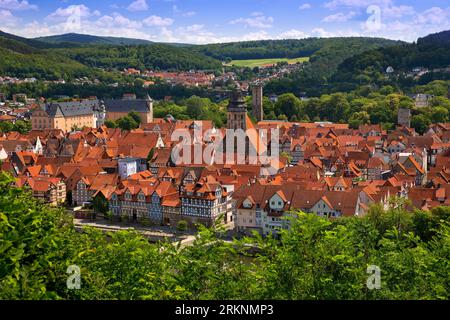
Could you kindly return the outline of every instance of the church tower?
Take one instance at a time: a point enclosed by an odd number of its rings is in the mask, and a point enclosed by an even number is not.
[[[235,129],[233,130],[241,129],[245,131],[247,130],[246,121],[247,112],[247,108],[243,96],[242,91],[238,88],[233,91],[231,95],[229,104],[227,108],[227,129]]]
[[[106,118],[106,109],[105,104],[103,100],[100,100],[97,106],[94,107],[94,125],[97,129],[98,128],[104,125]]]

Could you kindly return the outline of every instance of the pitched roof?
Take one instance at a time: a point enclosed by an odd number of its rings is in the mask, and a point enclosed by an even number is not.
[[[107,112],[111,112],[128,113],[133,111],[138,112],[148,112],[149,110],[148,104],[147,104],[149,101],[142,99],[136,99],[132,100],[104,100],[105,107]]]
[[[80,100],[82,101],[77,101],[61,102],[51,103],[45,106],[45,109],[49,116],[54,117],[60,116],[69,117],[85,115],[91,115],[95,112],[93,111],[99,104],[98,100]]]

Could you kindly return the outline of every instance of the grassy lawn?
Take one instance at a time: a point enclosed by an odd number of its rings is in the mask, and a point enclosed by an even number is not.
[[[262,59],[244,60],[236,60],[230,61],[232,62],[227,65],[233,65],[239,67],[247,67],[251,68],[258,67],[275,64],[279,62],[287,62],[290,64],[294,64],[298,62],[304,62],[309,61],[309,57],[301,57],[293,59],[283,58]]]

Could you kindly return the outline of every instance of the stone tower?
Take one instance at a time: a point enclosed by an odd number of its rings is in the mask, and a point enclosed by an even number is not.
[[[100,100],[97,106],[95,108],[94,106],[94,111],[95,127],[99,128],[100,127],[104,125],[106,118],[106,109],[105,104],[103,100]]]
[[[264,116],[263,105],[263,89],[262,85],[258,84],[257,84],[253,87],[252,92],[252,98],[253,104],[252,102],[253,108],[253,115],[255,118],[257,122],[263,121]]]
[[[154,119],[153,101],[153,100],[148,94],[146,98],[148,110],[147,117],[147,123],[152,123]]]
[[[410,128],[411,118],[411,110],[409,109],[399,109],[398,112],[398,125]]]
[[[227,108],[227,129],[235,129],[233,130],[241,129],[245,131],[247,130],[246,124],[246,120],[247,110],[244,98],[241,90],[238,88],[233,91],[231,95],[229,104]]]

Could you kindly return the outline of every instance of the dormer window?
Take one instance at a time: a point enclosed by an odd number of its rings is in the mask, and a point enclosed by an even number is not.
[[[243,203],[243,207],[248,209],[252,207],[252,202],[250,200],[246,199]]]

